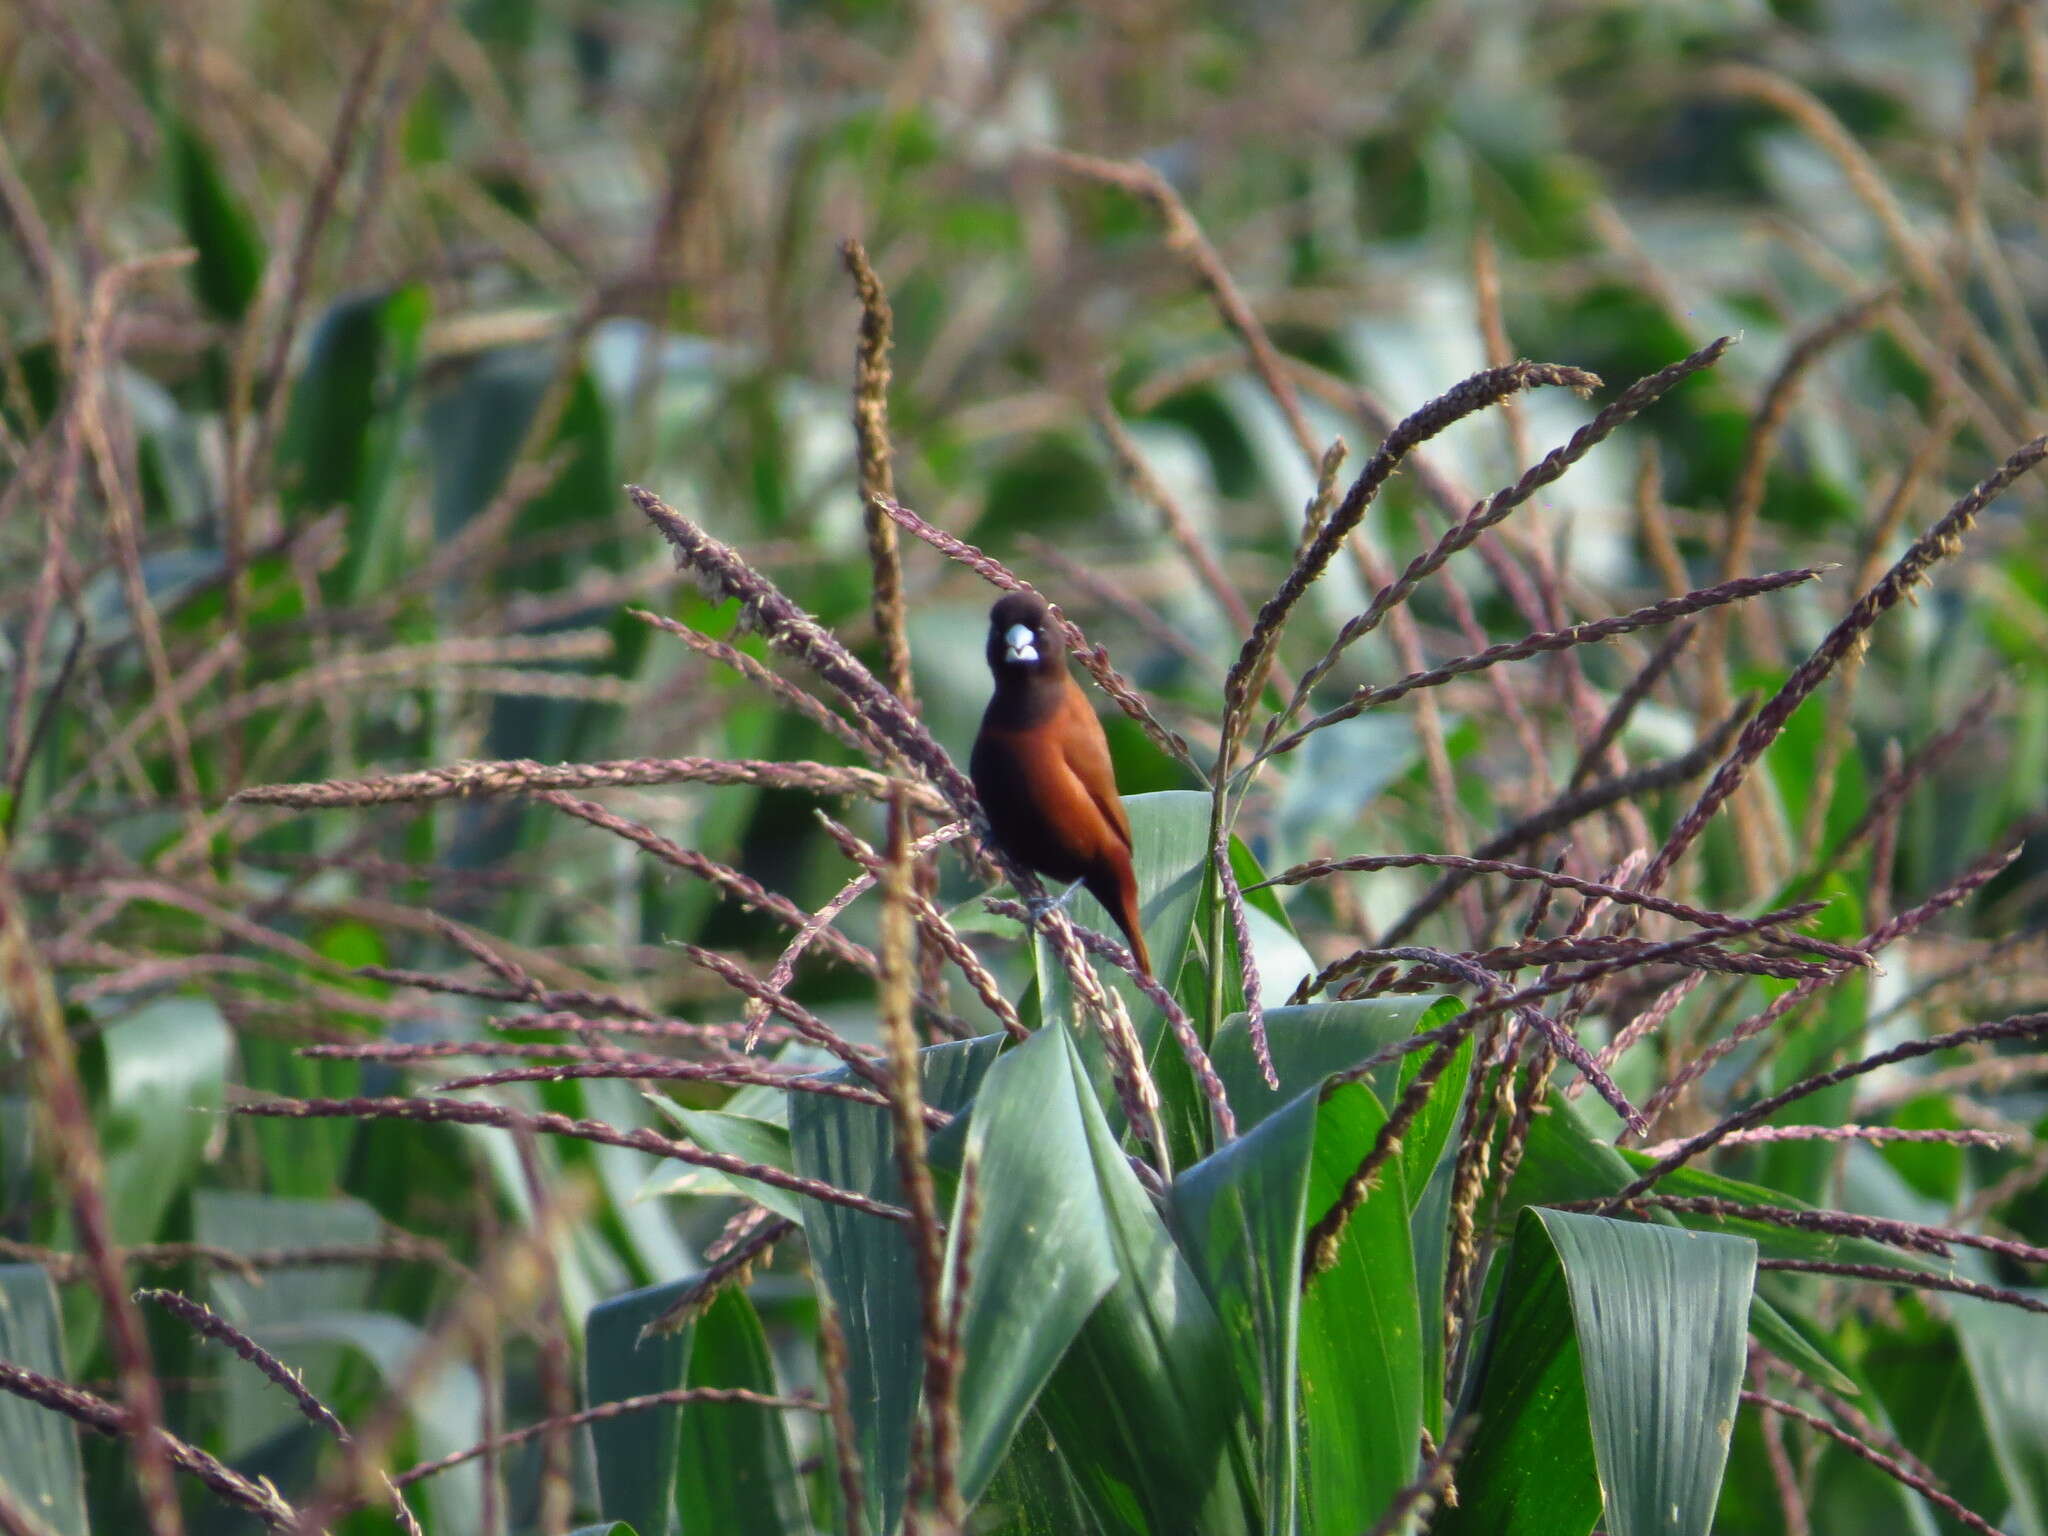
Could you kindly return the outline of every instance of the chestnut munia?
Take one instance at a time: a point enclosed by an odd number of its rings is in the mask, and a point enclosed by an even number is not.
[[[1139,966],[1149,975],[1151,968],[1140,921],[1129,821],[1117,791],[1104,730],[1068,667],[1066,648],[1045,602],[1033,593],[1011,592],[992,608],[986,655],[995,686],[970,757],[970,774],[1000,849],[1015,862],[1056,882],[1079,881],[1111,914],[1130,943]]]

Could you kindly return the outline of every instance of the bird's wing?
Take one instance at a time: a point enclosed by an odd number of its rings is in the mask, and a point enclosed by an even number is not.
[[[1065,763],[1128,852],[1132,846],[1132,836],[1125,807],[1118,794],[1106,738],[1100,724],[1078,686],[1069,690],[1063,708],[1071,713],[1067,728],[1059,733]]]

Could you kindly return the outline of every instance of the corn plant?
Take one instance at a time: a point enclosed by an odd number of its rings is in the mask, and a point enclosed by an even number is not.
[[[0,1529],[466,1532],[1355,1533],[2047,1530],[2037,852],[2041,627],[2039,365],[2027,244],[2038,22],[2007,6],[1925,70],[1969,98],[1943,177],[1915,157],[1935,128],[1802,83],[1800,51],[1760,65],[1735,21],[1510,24],[1454,65],[1423,6],[1366,50],[1389,115],[1364,127],[1328,110],[1297,153],[1245,132],[1228,176],[1018,143],[1004,69],[927,111],[875,105],[892,22],[709,9],[687,20],[661,182],[608,202],[577,112],[637,132],[630,56],[598,22],[545,27],[406,2],[363,22],[311,135],[259,77],[260,40],[192,25],[147,69],[126,32],[68,21],[26,55],[43,91],[0,100],[0,200],[24,281],[6,306],[0,945]],[[1151,976],[1087,895],[1063,904],[996,848],[962,763],[982,697],[981,616],[1006,591],[1049,597],[1125,785]],[[1802,271],[1736,279],[1685,263],[1683,209],[1655,206],[1656,251],[1531,128],[1613,53],[1596,98],[1622,121],[1663,121],[1671,78],[1716,103],[1703,129],[1832,166],[1877,242],[1834,257],[1838,208],[1749,191]],[[988,54],[1079,114],[1111,99],[1157,141],[1217,131],[1090,16],[996,30]],[[1443,250],[1451,227],[1470,344],[1379,316],[1363,272]],[[1359,94],[1335,11],[1257,55],[1313,109]],[[1206,8],[1178,36],[1217,68],[1254,46]],[[817,213],[859,197],[869,242],[814,239]],[[1401,93],[1418,71],[1457,86],[1450,120]],[[69,129],[91,219],[52,194]],[[1527,71],[1519,96],[1485,74],[1502,47]],[[1375,195],[1348,209],[1336,145]],[[1873,93],[1907,115],[1942,93]]]

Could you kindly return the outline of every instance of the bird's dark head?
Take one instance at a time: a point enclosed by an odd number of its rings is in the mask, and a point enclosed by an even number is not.
[[[1044,600],[1032,593],[1012,592],[999,599],[992,608],[986,654],[989,666],[998,684],[1013,680],[1057,676],[1065,672],[1066,656],[1064,641]]]

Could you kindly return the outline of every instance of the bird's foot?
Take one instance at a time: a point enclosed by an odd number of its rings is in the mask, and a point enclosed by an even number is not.
[[[1027,901],[1026,908],[1029,915],[1035,922],[1053,913],[1064,910],[1082,883],[1077,881],[1072,884],[1058,898],[1038,897]]]

